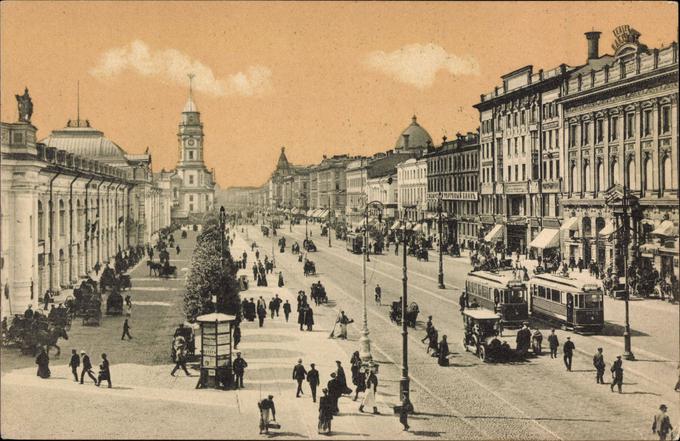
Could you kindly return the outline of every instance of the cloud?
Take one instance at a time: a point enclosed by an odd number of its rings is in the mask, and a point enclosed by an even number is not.
[[[452,76],[463,75],[479,75],[479,65],[473,57],[460,57],[454,54],[450,54],[442,47],[431,43],[423,44],[415,44],[407,45],[393,52],[375,51],[368,54],[364,63],[369,67],[393,78],[398,81],[423,89],[432,86],[437,74],[441,70],[448,71]]]
[[[219,97],[231,95],[250,96],[264,95],[272,90],[271,71],[268,67],[257,65],[248,67],[243,71],[232,74],[224,78],[216,78],[211,68],[197,60],[192,59],[186,54],[174,49],[152,50],[144,41],[136,40],[126,46],[110,49],[102,54],[97,65],[90,70],[90,74],[99,78],[109,78],[117,76],[127,69],[144,76],[154,76],[170,82],[183,85],[187,85],[187,74],[194,73],[193,87],[197,91]]]

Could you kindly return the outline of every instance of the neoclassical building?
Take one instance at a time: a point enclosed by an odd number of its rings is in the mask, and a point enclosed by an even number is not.
[[[65,128],[54,131],[42,141],[37,142],[37,128],[31,124],[32,104],[26,91],[20,102],[19,120],[12,123],[0,123],[1,141],[1,254],[0,264],[3,290],[0,311],[3,316],[23,312],[29,304],[35,304],[46,290],[58,291],[73,284],[86,275],[96,263],[105,263],[121,249],[151,242],[158,230],[170,224],[171,190],[159,187],[153,179],[150,154],[130,155],[85,120],[70,120]]]
[[[617,223],[613,212],[626,192],[630,197],[631,213],[636,213],[632,224],[632,250],[638,244],[643,253],[631,257],[652,259],[660,273],[678,272],[678,102],[678,48],[675,42],[665,47],[650,49],[639,41],[640,34],[626,25],[615,29],[614,55],[598,55],[597,50],[598,31],[588,37],[596,43],[590,53],[588,63],[570,73],[568,81],[564,82],[562,96],[559,100],[563,113],[562,155],[565,159],[562,173],[565,178],[562,202],[566,229],[570,232],[562,243],[562,252],[567,257],[581,258],[586,262],[593,260],[608,266],[615,257]]]

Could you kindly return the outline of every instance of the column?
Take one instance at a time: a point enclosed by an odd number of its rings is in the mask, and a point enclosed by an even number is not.
[[[31,239],[31,225],[30,218],[34,212],[34,194],[29,184],[20,183],[13,188],[14,207],[11,251],[10,256],[7,256],[5,263],[9,268],[12,275],[11,280],[9,306],[12,313],[22,313],[30,303],[36,310],[39,294],[35,289],[33,299],[31,299],[31,277],[33,273],[33,243]]]

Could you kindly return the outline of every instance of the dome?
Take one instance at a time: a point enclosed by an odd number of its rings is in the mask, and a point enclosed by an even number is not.
[[[197,107],[194,102],[191,95],[190,95],[184,107],[183,112],[198,112]]]
[[[125,151],[112,141],[104,136],[103,132],[90,127],[89,121],[74,121],[70,120],[65,128],[52,131],[51,134],[40,142],[49,147],[53,147],[62,150],[81,156],[90,158],[113,165],[127,165],[127,161],[125,157]]]
[[[395,145],[395,149],[406,149],[404,150],[420,148],[427,148],[428,142],[432,143],[432,138],[426,130],[418,124],[415,114],[412,118],[412,122],[402,133],[397,140]]]

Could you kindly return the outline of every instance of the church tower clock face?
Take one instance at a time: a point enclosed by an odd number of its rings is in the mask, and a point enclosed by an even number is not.
[[[193,147],[195,143],[194,139],[190,138],[187,142],[188,146]]]

